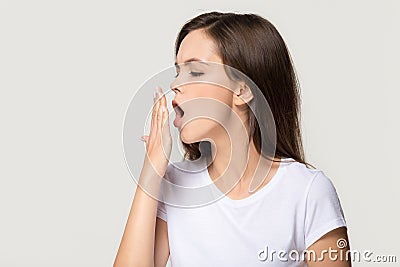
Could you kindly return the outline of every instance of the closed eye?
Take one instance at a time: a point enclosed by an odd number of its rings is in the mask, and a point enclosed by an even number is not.
[[[191,75],[197,77],[202,75],[205,73],[199,72],[192,72],[194,71],[188,73]]]
[[[182,92],[177,88],[172,88],[174,89],[170,89],[176,94],[179,92]]]

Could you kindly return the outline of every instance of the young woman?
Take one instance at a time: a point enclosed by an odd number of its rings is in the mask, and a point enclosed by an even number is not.
[[[258,15],[210,12],[198,16],[187,22],[178,34],[176,46],[177,81],[183,74],[199,78],[206,73],[198,63],[213,63],[231,67],[246,75],[259,89],[261,96],[246,82],[234,82],[229,90],[214,83],[194,83],[174,82],[170,88],[176,93],[173,103],[176,113],[174,124],[179,130],[186,153],[186,160],[180,163],[169,163],[172,143],[169,128],[166,99],[161,90],[157,94],[153,108],[150,134],[144,137],[147,151],[131,210],[117,255],[114,266],[165,266],[169,256],[172,266],[245,266],[352,266],[345,252],[349,250],[346,223],[336,191],[330,179],[320,170],[311,167],[304,159],[300,128],[300,99],[297,81],[289,53],[283,39],[272,24]],[[165,194],[164,199],[171,197],[171,191],[163,190],[161,185],[164,180],[183,186],[199,186],[211,182],[223,196],[215,201],[189,208],[162,202],[152,197],[160,191]],[[269,122],[261,121],[257,115],[269,110],[272,114],[276,131],[275,139],[265,133],[271,128]],[[197,106],[198,112],[206,110],[217,119],[189,118]],[[209,144],[210,152],[207,163],[203,160],[201,146],[204,142]],[[263,150],[272,139],[275,143],[273,156]],[[264,97],[270,105],[250,107]],[[210,105],[194,104],[199,100],[211,100]],[[219,104],[212,108],[214,102]],[[306,250],[305,258],[301,257]]]

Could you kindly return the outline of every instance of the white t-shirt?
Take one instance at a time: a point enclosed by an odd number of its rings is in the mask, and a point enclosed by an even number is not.
[[[282,160],[276,173],[268,183],[259,190],[244,199],[234,200],[225,195],[213,203],[193,208],[181,208],[168,201],[164,202],[168,198],[168,194],[174,194],[172,199],[184,202],[184,198],[191,198],[189,193],[181,198],[177,195],[180,191],[167,190],[161,186],[157,212],[157,217],[167,221],[170,252],[170,260],[172,267],[219,266],[239,267],[266,266],[308,266],[301,258],[302,252],[326,233],[341,226],[347,226],[336,190],[330,179],[321,170],[309,169],[303,164],[288,158]],[[164,178],[168,181],[179,186],[193,187],[212,184],[216,188],[208,172],[204,161],[193,162],[186,160],[178,163],[169,164]]]

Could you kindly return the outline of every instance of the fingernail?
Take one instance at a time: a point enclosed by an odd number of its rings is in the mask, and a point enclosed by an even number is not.
[[[162,112],[164,113],[166,110],[165,106],[162,106]]]

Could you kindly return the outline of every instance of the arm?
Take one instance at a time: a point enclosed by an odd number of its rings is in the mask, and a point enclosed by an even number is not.
[[[153,259],[154,257],[153,252],[155,236],[156,211],[157,207],[157,201],[149,196],[138,186],[135,195],[125,229],[117,255],[114,263],[114,267],[143,266],[153,266]]]
[[[340,227],[329,232],[323,236],[310,246],[307,250],[308,251],[305,257],[309,267],[351,267],[351,260],[349,257],[346,261],[346,253],[349,249],[347,231],[347,227]],[[340,249],[337,243],[340,238],[346,241],[346,246]],[[333,251],[330,255],[330,250]],[[316,254],[316,257],[312,256]],[[332,250],[337,250],[335,252]],[[310,255],[310,257],[307,256]]]
[[[169,254],[170,253],[169,246],[168,235],[167,226],[167,222],[159,218],[156,218],[156,227],[154,255],[154,266],[157,267],[165,267],[168,260]]]
[[[150,135],[143,138],[146,144],[146,154],[144,162],[133,201],[124,232],[113,267],[154,266],[155,258],[155,247],[162,256],[157,256],[157,264],[164,261],[166,262],[165,255],[169,255],[169,248],[165,246],[167,236],[165,235],[166,228],[164,224],[157,223],[156,216],[158,200],[152,196],[158,196],[162,178],[166,171],[171,150],[172,145],[170,131],[169,133],[168,114],[165,96],[162,96],[158,102],[157,99],[163,92],[159,88],[159,95],[155,96],[151,122]]]

